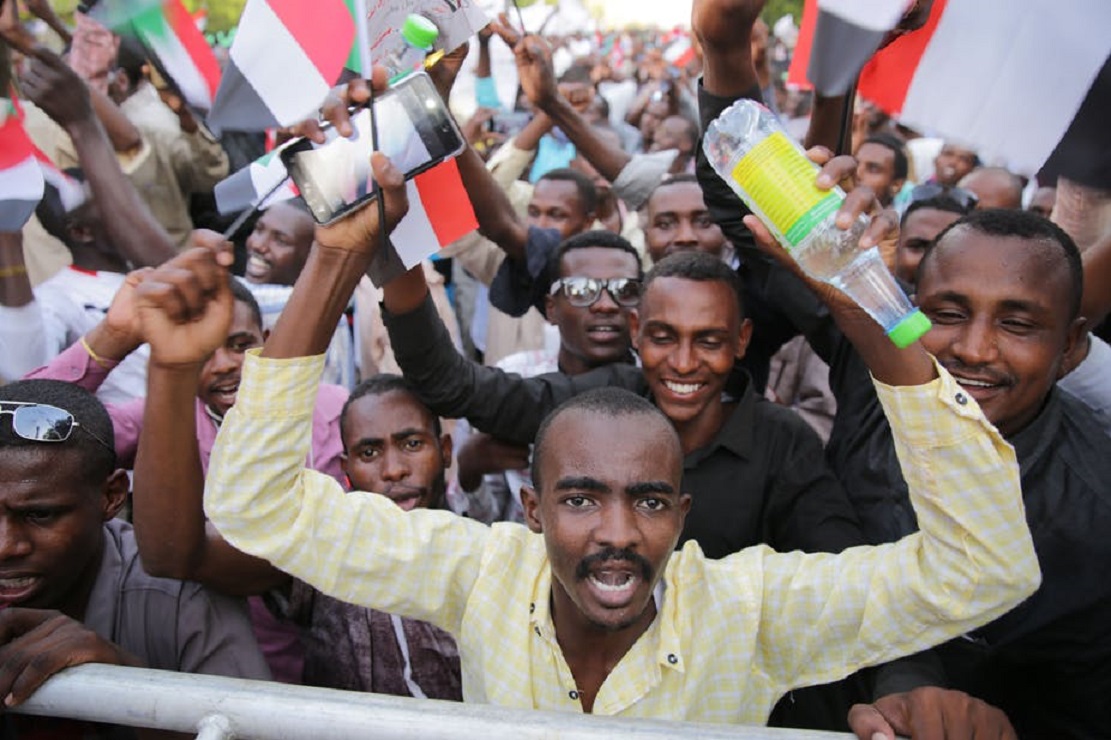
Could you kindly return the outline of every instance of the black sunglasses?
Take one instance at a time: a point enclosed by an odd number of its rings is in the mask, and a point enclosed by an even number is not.
[[[556,280],[551,286],[550,293],[554,295],[561,291],[570,304],[575,307],[590,307],[600,298],[603,288],[607,291],[616,304],[623,307],[636,307],[639,303],[641,292],[641,284],[639,280],[630,278],[615,278],[606,280],[583,277],[567,277]]]
[[[53,443],[60,443],[68,440],[75,428],[80,428],[97,442],[114,454],[114,448],[96,434],[78,423],[69,411],[50,405],[31,402],[0,401],[0,416],[11,415],[13,432],[21,438],[29,441]]]
[[[945,198],[950,200],[966,211],[974,210],[978,203],[978,197],[975,193],[962,188],[934,183],[929,183],[916,186],[911,192],[910,203],[938,198]]]

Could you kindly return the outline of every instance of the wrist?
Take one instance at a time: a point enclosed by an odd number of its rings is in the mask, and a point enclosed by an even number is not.
[[[105,361],[113,363],[119,363],[142,344],[142,340],[130,332],[109,326],[106,322],[102,322],[89,331],[84,338],[87,350],[93,357],[94,361]]]

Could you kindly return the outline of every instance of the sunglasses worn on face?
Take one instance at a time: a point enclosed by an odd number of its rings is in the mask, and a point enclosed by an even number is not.
[[[38,442],[59,443],[67,441],[75,428],[80,428],[102,446],[114,453],[113,447],[90,430],[80,425],[69,411],[50,405],[30,402],[0,401],[0,416],[8,415],[12,416],[12,428],[15,434],[25,440]]]
[[[979,198],[972,192],[958,187],[942,185],[937,183],[930,183],[917,186],[911,191],[910,203],[937,198],[945,198],[954,202],[963,209],[970,211],[976,208]]]
[[[603,288],[607,291],[616,304],[623,307],[633,307],[639,304],[641,289],[640,280],[629,278],[616,278],[605,280],[582,277],[567,277],[554,281],[549,292],[554,295],[561,291],[570,304],[575,307],[590,307],[600,298]]]

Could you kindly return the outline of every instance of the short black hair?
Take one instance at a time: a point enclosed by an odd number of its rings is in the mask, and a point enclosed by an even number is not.
[[[592,69],[591,64],[581,61],[574,63],[558,77],[558,83],[579,84],[586,84],[592,87],[594,86],[593,80],[591,75]]]
[[[17,381],[0,387],[0,401],[30,402],[54,406],[70,413],[79,426],[64,443],[48,443],[26,440],[14,433],[11,415],[5,415],[6,422],[0,419],[0,448],[58,445],[62,449],[78,449],[83,459],[81,476],[86,482],[104,482],[116,469],[114,430],[112,421],[103,405],[92,393],[70,382],[50,379],[30,379]]]
[[[355,402],[364,397],[371,396],[380,396],[395,392],[407,394],[418,404],[427,411],[432,419],[433,433],[438,440],[442,433],[440,418],[428,408],[421,400],[412,384],[405,378],[399,375],[386,373],[381,373],[372,376],[360,382],[351,392],[344,404],[339,419],[341,434],[341,441],[346,452],[345,430],[350,408]]]
[[[567,253],[578,249],[595,248],[613,249],[624,251],[633,257],[637,266],[637,279],[643,279],[643,272],[640,255],[635,248],[629,241],[617,234],[604,230],[591,230],[568,238],[561,243],[553,254],[549,268],[554,279],[562,276],[562,260]]]
[[[648,205],[652,199],[661,189],[671,186],[681,184],[692,184],[697,185],[701,190],[701,186],[696,175],[688,173],[680,173],[666,176],[651,190],[642,207],[646,212]]]
[[[250,310],[253,318],[256,322],[260,331],[264,330],[261,308],[257,300],[249,288],[239,279],[229,276],[231,292],[235,301],[245,304]]]
[[[613,418],[638,415],[653,417],[660,421],[673,437],[678,450],[679,440],[671,421],[655,406],[644,398],[628,390],[614,387],[601,387],[574,396],[557,407],[542,421],[535,437],[531,471],[531,477],[536,491],[541,489],[540,467],[550,428],[559,417],[568,412],[581,411]]]
[[[573,183],[576,187],[585,212],[592,213],[597,210],[598,197],[596,187],[590,178],[577,170],[567,167],[550,170],[537,180],[539,181],[547,180],[569,182]]]
[[[646,276],[643,289],[645,294],[654,280],[667,277],[675,277],[698,282],[708,282],[715,281],[727,284],[736,296],[740,317],[745,318],[745,306],[741,282],[736,272],[718,257],[700,251],[685,251],[669,255],[655,264]]]
[[[955,222],[940,233],[934,242],[934,248],[929,249],[923,257],[918,268],[918,275],[922,276],[924,268],[949,234],[960,229],[966,229],[985,235],[1004,238],[1010,237],[1056,245],[1062,252],[1069,271],[1070,288],[1069,303],[1069,320],[1073,320],[1080,315],[1081,303],[1084,283],[1082,258],[1077,245],[1067,232],[1045,217],[1026,211],[1011,209],[985,209],[973,211]]]
[[[904,142],[892,133],[881,132],[868,136],[861,145],[870,143],[882,146],[892,151],[894,155],[894,178],[906,180],[909,170],[908,159]]]
[[[912,201],[907,207],[900,220],[900,229],[904,228],[910,215],[918,210],[929,209],[949,212],[963,216],[971,212],[972,208],[961,204],[951,197],[943,193],[934,197]]]

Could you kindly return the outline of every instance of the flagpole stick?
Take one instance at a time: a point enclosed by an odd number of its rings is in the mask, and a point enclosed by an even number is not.
[[[523,15],[520,7],[516,0],[511,0],[512,4],[516,11],[520,25],[522,34],[527,34],[527,31],[523,17]]]
[[[356,27],[359,58],[363,77],[367,80],[370,97],[368,103],[370,115],[370,130],[372,151],[379,151],[379,142],[377,120],[375,110],[375,96],[372,80],[373,74],[368,24],[368,13],[366,0],[354,0],[353,4],[356,18]],[[385,244],[387,239],[384,200],[378,182],[371,175],[373,190],[377,192],[377,205],[379,224],[379,237],[380,247]]]
[[[225,241],[231,241],[235,234],[239,231],[249,218],[259,210],[262,205],[270,198],[290,179],[288,175],[276,184],[251,207],[241,212],[227,229],[223,233],[223,237]]]

